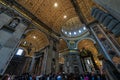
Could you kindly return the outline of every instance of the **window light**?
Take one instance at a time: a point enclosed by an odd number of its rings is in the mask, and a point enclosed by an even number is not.
[[[17,53],[15,54],[21,56],[23,53],[23,49],[18,49]]]
[[[65,14],[63,18],[66,19],[67,17]]]
[[[83,27],[83,30],[86,30],[86,27]]]
[[[54,7],[58,7],[58,3],[56,1],[54,4]]]
[[[76,32],[74,32],[74,35],[76,35]]]
[[[81,30],[79,30],[79,33],[81,33]]]
[[[64,33],[67,34],[67,32]]]
[[[36,39],[36,36],[33,36],[34,39]]]

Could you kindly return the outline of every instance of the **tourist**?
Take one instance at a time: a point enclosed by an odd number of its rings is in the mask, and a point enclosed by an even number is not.
[[[9,74],[5,74],[2,79],[3,80],[11,80]]]

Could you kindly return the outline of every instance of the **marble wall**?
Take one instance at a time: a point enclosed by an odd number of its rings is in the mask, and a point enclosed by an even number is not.
[[[0,67],[0,75],[2,75],[6,69],[11,59],[15,53],[15,50],[17,46],[18,45],[23,33],[24,33],[25,29],[27,28],[25,24],[20,21],[16,27],[15,26],[14,30],[11,31],[11,29],[9,25],[7,24],[11,23],[9,22],[13,20],[15,16],[10,16],[8,12],[7,14],[7,10],[8,11],[12,9],[7,9],[6,12],[5,12],[4,12],[0,14],[0,46],[1,44],[0,51],[0,64],[1,62]],[[13,11],[13,13],[9,13],[12,14],[16,13]],[[19,16],[18,16],[16,17],[21,17]]]
[[[120,19],[120,15],[119,17],[120,13],[120,7],[119,3],[120,5],[120,0],[94,0],[95,2],[99,4],[107,10],[115,17],[119,20]]]

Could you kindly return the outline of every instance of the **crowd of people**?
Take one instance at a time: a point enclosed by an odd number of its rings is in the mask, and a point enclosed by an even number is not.
[[[33,74],[33,76],[28,73],[25,73],[20,76],[18,76],[10,77],[8,74],[4,75],[4,78],[3,76],[2,80],[107,80],[105,74],[102,74],[91,72],[92,73],[88,72],[81,74],[79,74],[75,73],[77,74],[69,73],[71,74],[67,74],[63,72],[61,73],[59,73],[55,74],[51,73],[47,75],[43,74],[45,75],[35,76]]]

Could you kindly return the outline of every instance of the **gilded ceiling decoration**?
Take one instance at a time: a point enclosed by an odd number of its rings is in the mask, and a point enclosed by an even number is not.
[[[68,48],[67,44],[64,39],[60,39],[59,43],[59,47],[58,48],[59,52],[61,52],[65,50],[65,49],[69,49]]]
[[[60,33],[62,28],[64,28],[66,30],[72,30],[74,28],[78,29],[77,26],[78,28],[82,24],[71,2],[71,0],[14,0],[20,4],[34,15],[49,27],[53,30],[58,33]],[[99,5],[97,5],[91,0],[76,0],[80,10],[81,10],[83,16],[86,20],[88,24],[89,23],[93,21],[94,20],[91,15],[91,8],[95,6],[99,7],[97,6]],[[59,50],[63,50],[67,48],[67,44],[64,41],[60,41],[60,46]],[[91,48],[93,47],[95,47],[89,44],[85,43],[83,45],[87,47],[91,50],[96,52],[94,48]],[[92,47],[90,48],[89,46],[92,46]],[[31,36],[33,36],[32,34]],[[79,47],[81,47],[80,45]],[[63,46],[64,45],[66,46]]]
[[[37,19],[39,19],[46,24],[55,31],[58,32],[62,31],[61,30],[61,26],[64,25],[65,22],[72,18],[77,16],[77,15],[71,2],[69,1],[71,0],[51,0],[53,1],[49,0],[16,0],[16,1],[28,10],[37,17],[39,18]]]
[[[120,37],[116,38],[116,39],[119,45],[120,43]]]
[[[62,27],[63,30],[69,31],[73,30],[78,29],[78,26],[79,28],[81,24],[82,26],[81,20],[80,22],[79,17],[74,17],[72,18],[67,21],[66,22]]]
[[[94,42],[93,41],[88,39],[83,39],[85,40],[80,41],[78,45],[78,49],[81,51],[82,48],[86,48],[84,49],[91,51],[92,54],[96,64],[100,67],[100,65],[101,65],[99,60],[98,57],[98,52],[95,46],[94,47]]]
[[[64,64],[65,59],[63,57],[59,57],[59,62],[60,64]]]
[[[23,47],[27,48],[28,52],[30,49],[30,52],[36,52],[40,50],[49,45],[49,42],[46,35],[44,33],[37,30],[32,30],[27,33],[26,34],[26,38],[23,40],[22,45]]]
[[[81,50],[83,48],[84,48],[92,52],[94,54],[92,55],[97,55],[98,54],[97,50],[94,45],[94,42],[88,39],[83,39],[85,40],[80,41],[78,45],[78,49]]]
[[[77,1],[79,5],[79,7],[81,11],[87,22],[88,23],[92,22],[94,19],[91,15],[91,8],[94,7],[98,7],[98,5],[97,5],[92,1],[94,0],[77,0]]]
[[[61,27],[64,26],[70,28],[72,28],[69,26],[75,27],[72,25],[76,23],[79,24],[77,23],[81,24],[81,21],[77,20],[79,19],[74,7],[73,6],[70,0],[14,0],[16,1],[29,11],[44,23],[47,25],[53,30],[58,33],[62,32],[61,31]],[[91,8],[95,6],[99,7],[97,6],[99,5],[96,5],[92,0],[77,0],[77,5],[78,3],[79,9],[80,9],[83,16],[86,20],[88,24],[89,23],[91,22],[95,19],[91,16]]]

